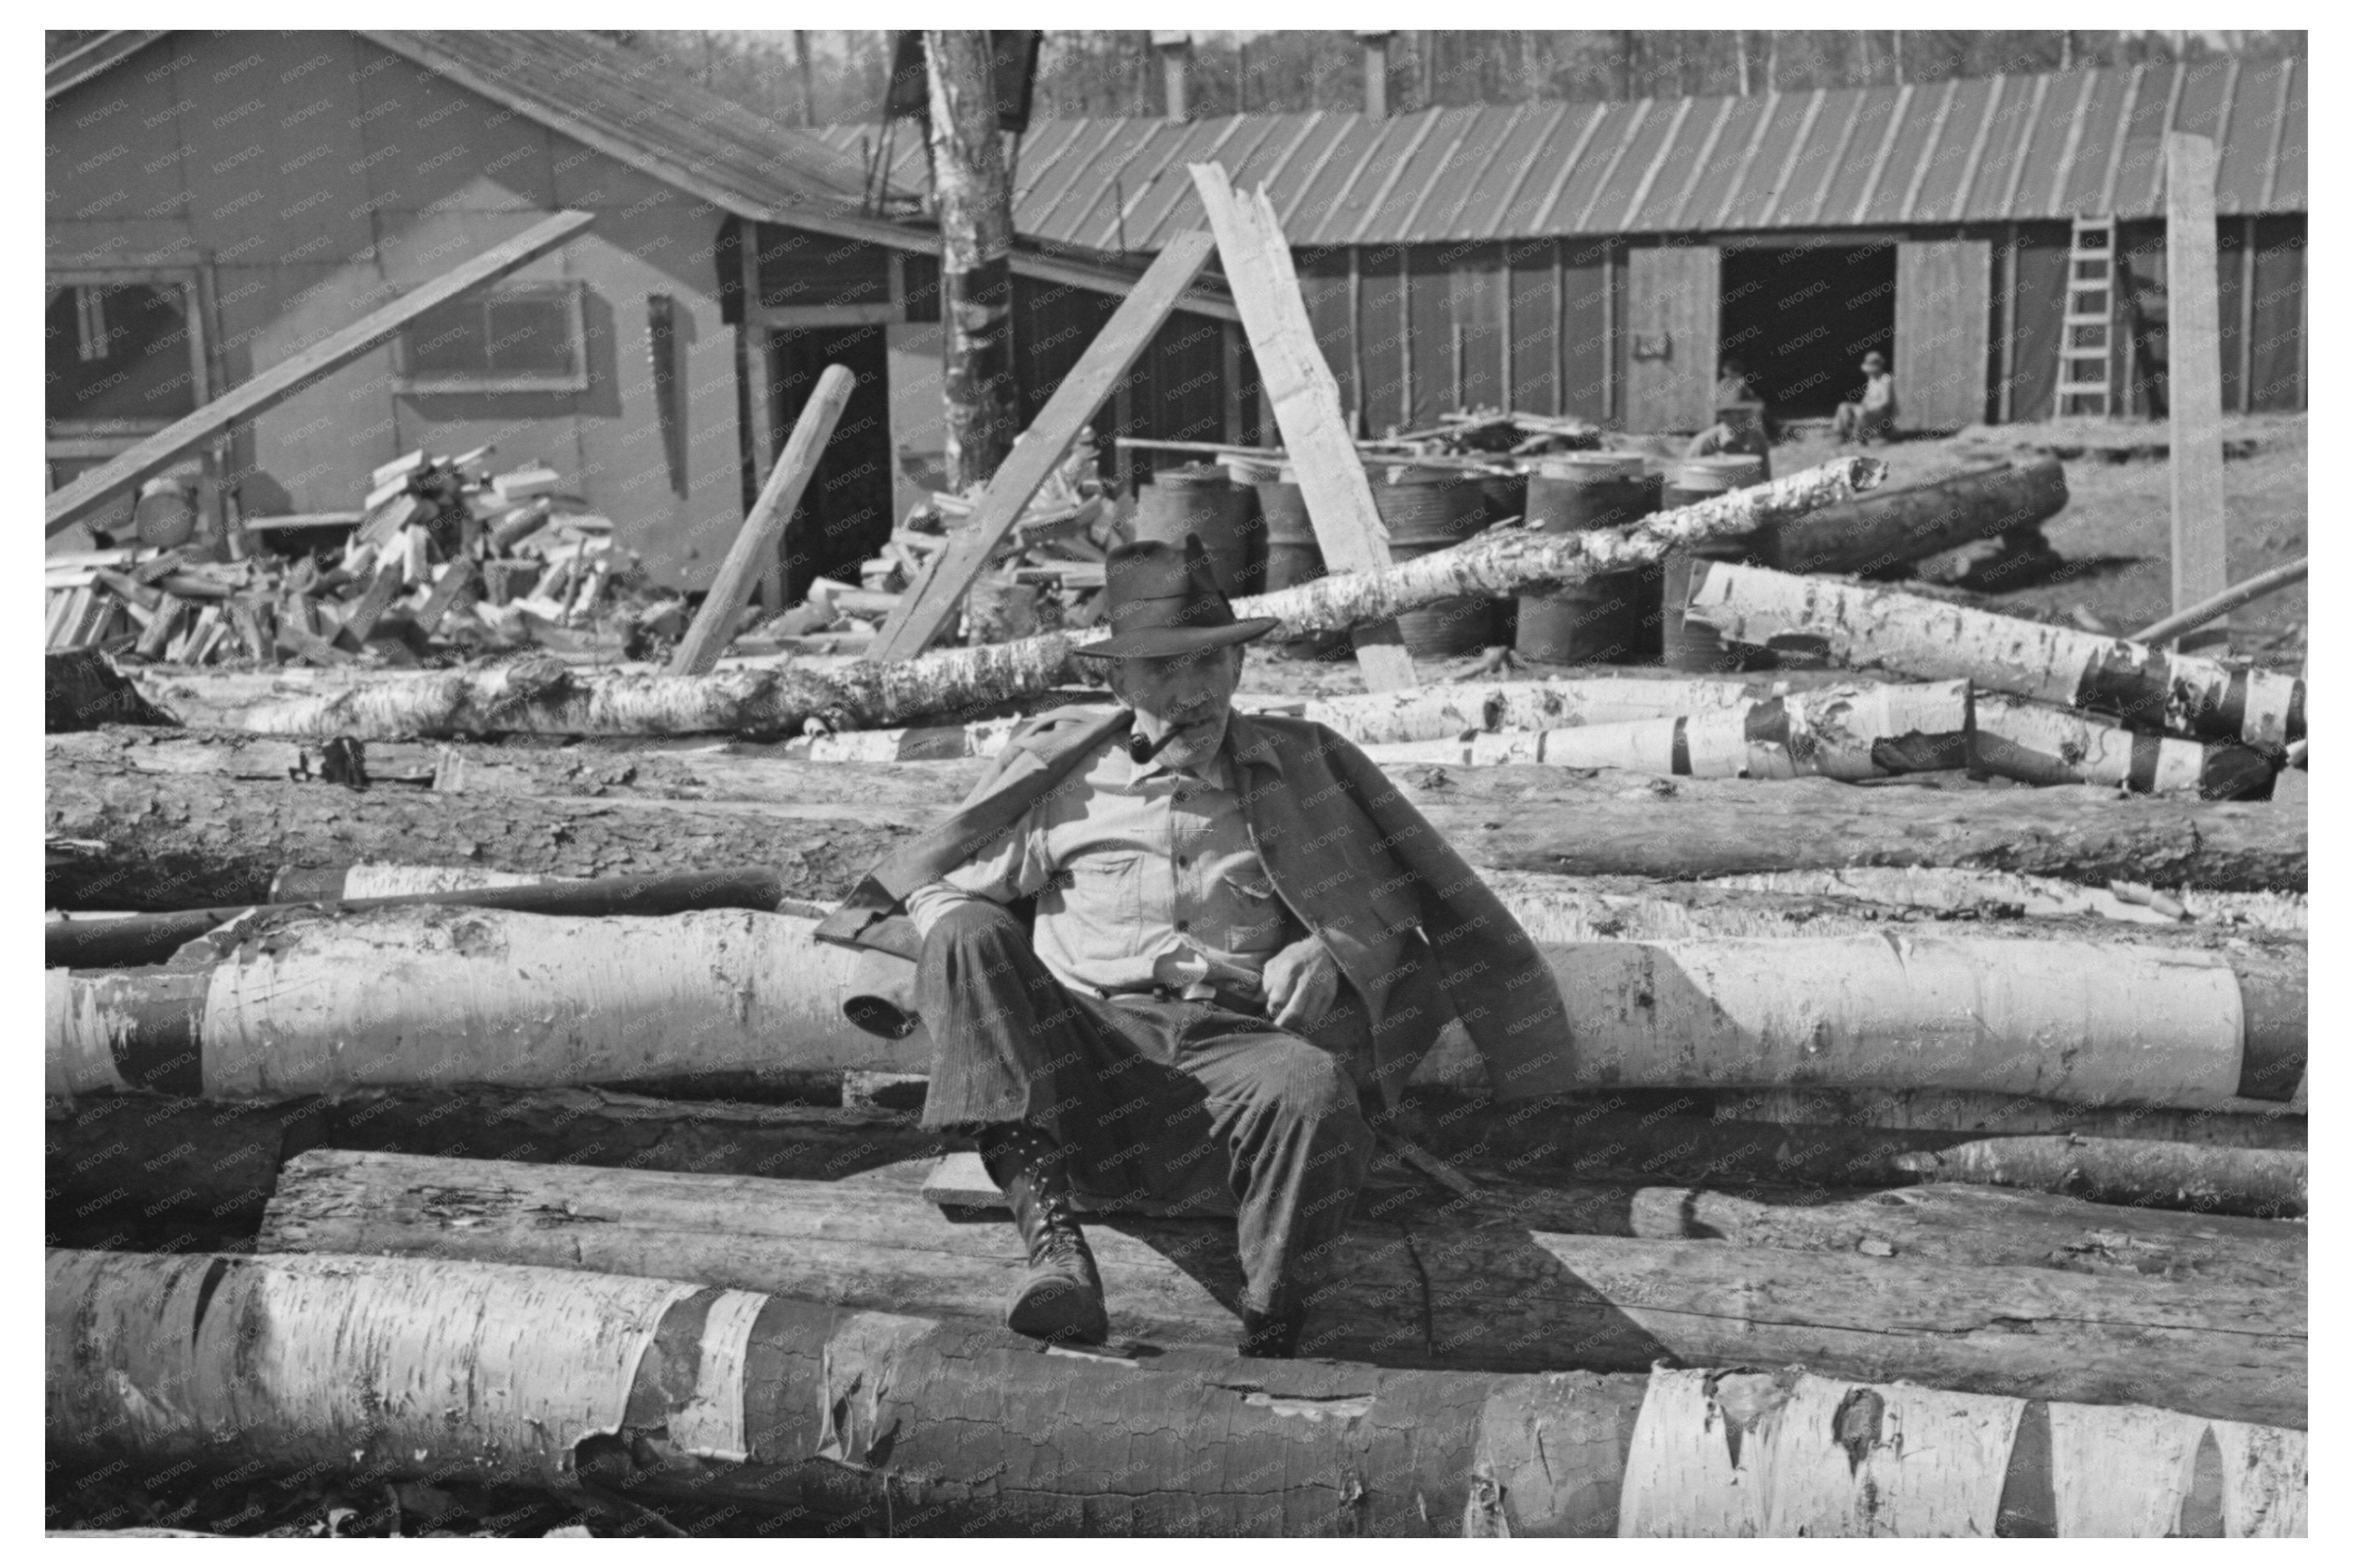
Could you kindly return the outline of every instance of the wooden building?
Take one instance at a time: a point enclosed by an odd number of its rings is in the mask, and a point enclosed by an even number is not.
[[[782,127],[580,33],[107,33],[48,68],[47,123],[47,450],[54,486],[394,296],[564,207],[596,215],[589,233],[255,420],[206,462],[248,515],[353,508],[372,468],[406,450],[498,446],[500,463],[548,462],[661,581],[706,584],[819,369],[843,363],[860,384],[787,537],[788,592],[871,553],[939,473],[937,237],[923,215],[923,153],[912,129]],[[2040,418],[2053,412],[2069,252],[2079,217],[2110,221],[2113,412],[2155,413],[2164,397],[2161,135],[2168,126],[2217,136],[2225,405],[2257,410],[2304,406],[2306,68],[2232,61],[1742,97],[1439,110],[1386,119],[1351,113],[1039,122],[1017,149],[1015,348],[1023,413],[1034,415],[1166,236],[1204,223],[1185,166],[1208,159],[1273,195],[1327,359],[1365,431],[1421,426],[1464,404],[1580,415],[1626,428],[1684,430],[1706,423],[1718,359],[1733,354],[1785,416],[1828,414],[1870,347],[1890,352],[1909,426]],[[1248,442],[1271,439],[1236,314],[1213,275],[1189,293],[1096,423],[1105,464],[1113,434]]]
[[[1691,429],[1706,423],[1718,356],[1736,355],[1769,401],[1792,416],[1828,415],[1852,384],[1862,352],[1889,352],[1908,423],[1925,428],[2048,417],[2055,411],[2065,284],[2077,218],[2113,225],[2113,413],[2160,412],[2164,363],[2162,135],[2170,128],[2217,138],[2224,398],[2233,411],[2304,407],[2306,64],[2217,60],[1763,95],[1443,109],[1381,119],[1357,113],[1253,114],[1187,122],[1141,119],[1056,121],[1035,126],[1020,147],[1015,226],[1032,243],[1113,257],[1153,251],[1168,234],[1202,223],[1185,166],[1215,160],[1240,184],[1265,184],[1283,222],[1331,367],[1367,430],[1429,426],[1440,412],[1472,403],[1573,414],[1634,429]],[[897,159],[898,178],[920,184],[920,150]],[[859,145],[859,127],[824,132],[837,149]]]
[[[594,213],[589,232],[501,284],[478,292],[254,421],[205,462],[248,516],[353,509],[374,467],[417,447],[447,454],[494,443],[500,465],[547,462],[660,581],[700,588],[716,569],[818,369],[844,363],[860,382],[791,531],[789,589],[874,552],[904,506],[927,488],[939,447],[936,235],[902,195],[870,193],[858,158],[652,70],[648,63],[579,33],[109,33],[48,68],[47,111],[47,443],[52,489],[383,302],[564,208]],[[1024,398],[1033,412],[1144,265],[1048,257],[1018,256]],[[1188,385],[1171,404],[1222,396],[1231,303],[1197,289],[1132,380]],[[52,550],[87,542],[79,527],[52,540]]]

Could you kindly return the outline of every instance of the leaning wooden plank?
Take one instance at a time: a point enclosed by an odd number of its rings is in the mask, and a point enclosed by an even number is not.
[[[552,915],[655,917],[704,910],[740,909],[774,912],[784,895],[782,882],[774,871],[696,871],[656,876],[554,881],[532,881],[497,886],[220,907],[132,915],[114,921],[54,922],[45,927],[45,963],[51,968],[98,969],[164,963],[185,944],[232,921],[269,919],[299,910],[362,910],[429,905],[438,908],[480,908]]]
[[[2165,1201],[2207,1212],[2277,1218],[2299,1218],[2307,1213],[2307,1156],[2296,1151],[2218,1147],[2189,1143],[2067,1135],[1993,1138],[1896,1156],[1895,1165],[1938,1182],[1973,1182],[2073,1194],[2094,1201],[2126,1202]]]
[[[1872,574],[1981,539],[2034,526],[2063,510],[2070,498],[2061,463],[2054,458],[2016,467],[2009,465],[1931,484],[1877,491],[1785,523],[1767,535],[1762,551],[1777,569],[1794,573]]]
[[[1177,1349],[1149,1357],[1060,1352],[993,1329],[676,1282],[516,1266],[353,1257],[151,1256],[55,1250],[46,1259],[46,1429],[50,1458],[70,1463],[216,1461],[226,1430],[244,1464],[317,1474],[322,1452],[380,1479],[426,1478],[456,1467],[480,1479],[568,1488],[585,1471],[642,1500],[732,1494],[906,1531],[1486,1535],[2002,1533],[2004,1497],[2045,1500],[2022,1518],[2032,1533],[2174,1533],[2189,1515],[2235,1535],[2303,1533],[2309,1469],[2303,1433],[2134,1407],[2094,1407],[1736,1370],[1535,1375],[1382,1369],[1308,1361],[1238,1365],[1230,1355]],[[2078,1495],[2147,1472],[2132,1515],[2075,1511]],[[2212,1438],[2219,1485],[2181,1459]],[[1736,1456],[1724,1437],[1728,1420],[1749,1436]]]
[[[1981,689],[2112,714],[2141,729],[2276,749],[2305,735],[2305,682],[2294,676],[2159,649],[2141,643],[2000,616],[1888,589],[1804,577],[1720,562],[1703,562],[1694,567],[1689,611],[1731,641],[1807,649],[1853,668],[1882,668],[1924,679],[1967,677]]]
[[[2221,424],[2221,340],[2215,199],[2217,145],[2211,138],[2170,131],[2166,136],[2167,405],[2169,426],[2171,607],[2176,614],[2217,596],[2228,587]],[[2218,615],[2204,622],[2197,640],[2208,646],[2224,641]]]
[[[720,568],[700,610],[667,668],[670,676],[702,676],[715,667],[758,580],[774,566],[777,544],[821,458],[856,384],[856,377],[840,364],[827,365],[797,417],[790,436]]]
[[[1070,680],[1071,651],[1111,634],[1100,627],[949,650],[895,664],[856,663],[827,675],[798,668],[724,671],[696,678],[575,672],[547,659],[351,685],[317,699],[261,705],[244,713],[241,725],[253,732],[379,737],[524,731],[580,734],[736,732],[779,737],[799,734],[812,718],[837,731],[894,725],[919,717],[1028,696]],[[1571,581],[1656,563],[1676,545],[1745,536],[1778,517],[1805,511],[1874,485],[1885,471],[1874,459],[1852,457],[1642,521],[1626,530],[1545,534],[1506,529],[1368,576],[1346,573],[1234,604],[1236,615],[1275,616],[1290,635],[1339,629],[1449,597],[1504,595],[1529,584]]]
[[[2303,1289],[2091,1277],[2030,1266],[1946,1263],[1817,1249],[1589,1235],[1553,1228],[1547,1209],[1577,1220],[1586,1203],[1612,1216],[1621,1201],[1607,1193],[1518,1194],[1536,1213],[1471,1205],[1460,1220],[1353,1226],[1306,1325],[1315,1353],[1343,1360],[1509,1371],[1642,1371],[1663,1353],[1688,1363],[1742,1358],[1843,1376],[1903,1379],[1975,1392],[2161,1405],[2207,1416],[2305,1425]],[[987,1319],[1023,1268],[997,1232],[951,1223],[919,1194],[887,1188],[318,1151],[288,1162],[257,1242],[259,1251],[425,1257],[660,1277],[892,1310]],[[1143,1238],[1096,1226],[1114,1332],[1150,1342],[1225,1342],[1237,1320],[1201,1282],[1190,1226],[1148,1226]]]
[[[141,1087],[230,1099],[421,1083],[438,1074],[518,1087],[618,1081],[681,1071],[922,1069],[926,1047],[865,1037],[846,1021],[860,954],[814,947],[809,919],[733,910],[599,919],[434,907],[385,907],[277,921],[268,942],[247,942],[210,970],[48,970],[45,982],[50,1092],[66,1095]],[[1538,944],[1566,994],[1581,998],[1575,1023],[1561,1038],[1529,1042],[1527,1059],[1493,1090],[1508,1099],[1629,1088],[1764,1086],[1967,1089],[2091,1103],[2229,1109],[2243,1097],[2285,1102],[2302,1079],[2306,1051],[2306,966],[2300,953],[2275,957],[2041,940],[1869,936],[1669,943]]]
[[[1324,563],[1331,573],[1370,576],[1391,566],[1387,533],[1340,405],[1336,384],[1314,336],[1279,220],[1262,190],[1237,196],[1222,164],[1205,163],[1188,165],[1195,190],[1212,224],[1223,268],[1250,338],[1263,395],[1271,406],[1304,500]],[[1367,687],[1381,691],[1413,685],[1412,663],[1392,617],[1358,621],[1349,627]]]
[[[283,363],[270,367],[116,458],[51,492],[45,500],[45,534],[54,536],[108,499],[164,470],[191,448],[252,418],[396,336],[409,322],[470,290],[509,275],[575,237],[595,220],[590,212],[566,211],[555,214],[523,233],[385,305]]]
[[[2302,558],[2265,571],[2134,633],[2132,640],[2153,645],[2166,643],[2206,625],[2232,610],[2306,580],[2308,575],[2308,558]]]
[[[952,620],[966,592],[998,545],[1014,528],[1032,498],[1062,461],[1082,429],[1107,400],[1176,306],[1216,247],[1208,234],[1184,233],[1170,238],[1060,384],[992,477],[975,513],[927,570],[917,592],[908,594],[886,623],[867,658],[877,664],[911,659],[922,653]]]

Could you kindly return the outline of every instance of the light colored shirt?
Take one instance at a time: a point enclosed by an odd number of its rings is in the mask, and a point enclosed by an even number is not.
[[[1170,768],[1160,757],[1136,765],[1120,738],[1081,763],[1062,785],[1040,798],[991,847],[940,879],[914,889],[907,900],[909,918],[923,935],[945,911],[974,897],[1003,903],[1038,894],[1031,942],[1041,962],[1067,986],[1123,992],[1167,985],[1194,998],[1208,995],[1217,978],[1229,994],[1254,994],[1266,962],[1304,929],[1287,911],[1252,843],[1238,794],[1230,732],[1200,775]]]

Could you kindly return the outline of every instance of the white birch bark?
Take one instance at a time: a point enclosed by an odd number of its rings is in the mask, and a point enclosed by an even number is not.
[[[2237,740],[2259,747],[2278,748],[2304,735],[2304,682],[2296,677],[2160,650],[2142,644],[1921,598],[1899,590],[1803,577],[1711,561],[1694,585],[1689,613],[1730,640],[1763,646],[1802,644],[1849,668],[1885,669],[1917,678],[1967,678],[1990,691],[2120,715],[2139,727],[2208,740]]]
[[[385,738],[468,733],[659,734],[723,731],[793,736],[812,718],[834,731],[875,728],[1036,693],[1068,679],[1071,653],[1110,635],[1101,627],[935,652],[899,663],[853,665],[822,676],[791,668],[729,670],[699,677],[595,673],[541,659],[347,686],[316,697],[261,705],[245,711],[242,728],[259,733]],[[1340,574],[1233,604],[1237,617],[1274,616],[1283,637],[1341,629],[1456,595],[1505,596],[1531,584],[1578,581],[1656,562],[1677,544],[1744,536],[1778,518],[1800,514],[1878,484],[1885,466],[1867,458],[1852,457],[1672,511],[1654,514],[1626,529],[1554,534],[1504,529],[1369,575]]]

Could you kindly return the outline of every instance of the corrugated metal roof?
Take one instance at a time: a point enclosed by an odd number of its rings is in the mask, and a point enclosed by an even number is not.
[[[1025,238],[1097,250],[1155,250],[1170,233],[1205,224],[1185,165],[1214,158],[1240,184],[1264,181],[1294,247],[1434,243],[1590,234],[1899,226],[2100,215],[2131,218],[2162,214],[2162,135],[2171,128],[2219,139],[2218,212],[2228,215],[2305,210],[2306,193],[2306,69],[2296,61],[2248,63],[2229,57],[2196,62],[1735,97],[1431,110],[1373,121],[1355,113],[1260,114],[1176,123],[1147,119],[1040,121],[1023,142],[1017,177],[1015,226]],[[925,175],[920,142],[905,137],[892,174],[896,187],[919,189]],[[849,153],[871,129],[840,124],[815,133]]]

